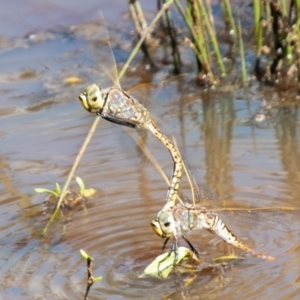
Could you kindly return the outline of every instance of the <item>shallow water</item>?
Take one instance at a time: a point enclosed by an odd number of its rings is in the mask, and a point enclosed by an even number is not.
[[[49,217],[39,210],[45,197],[34,193],[34,187],[53,188],[55,182],[64,183],[78,152],[95,117],[83,110],[76,97],[90,81],[95,79],[98,69],[91,71],[92,61],[87,55],[88,37],[81,32],[71,36],[64,26],[61,30],[41,32],[41,41],[26,37],[12,39],[13,47],[3,49],[0,56],[1,74],[0,122],[1,152],[0,229],[1,299],[84,299],[86,273],[85,263],[78,253],[81,248],[95,258],[93,270],[95,276],[103,275],[103,280],[93,285],[88,299],[241,299],[297,299],[299,292],[299,231],[286,233],[253,224],[233,222],[230,228],[256,250],[274,256],[274,262],[265,261],[246,255],[246,259],[222,270],[207,270],[193,274],[174,274],[165,280],[138,277],[149,263],[160,253],[163,241],[151,231],[150,222],[165,203],[167,185],[124,129],[102,119],[76,172],[88,186],[97,189],[97,193],[86,209],[72,213],[68,223],[61,217],[52,224],[46,236],[41,242],[38,238]],[[297,108],[273,110],[274,119],[261,123],[251,118],[261,106],[260,97],[272,97],[275,91],[254,86],[250,91],[243,90],[207,92],[195,91],[192,78],[182,77],[169,81],[160,91],[147,93],[145,105],[164,125],[170,134],[174,135],[198,178],[212,188],[221,199],[216,205],[238,207],[267,207],[290,206],[299,208],[299,123]],[[217,257],[228,253],[228,249],[220,239],[204,231],[192,233],[190,239],[198,250],[207,253],[205,257]],[[148,133],[144,138],[148,148],[170,176],[172,169],[169,153]],[[124,81],[128,86],[140,83],[144,77],[152,77],[155,83],[167,77],[164,70],[150,75],[132,71]],[[110,33],[117,62],[124,62],[128,54],[127,48],[117,47],[122,34],[116,30]],[[80,76],[83,80],[82,85],[68,86],[62,83],[67,76]],[[104,86],[110,83],[103,73],[98,73]],[[138,138],[144,133],[128,130]],[[12,35],[20,36],[26,32],[15,31]],[[95,27],[94,23],[86,25],[89,30]],[[74,22],[76,14],[71,14],[70,21]],[[193,281],[189,285],[185,282],[192,277]],[[101,50],[98,58],[101,62]]]

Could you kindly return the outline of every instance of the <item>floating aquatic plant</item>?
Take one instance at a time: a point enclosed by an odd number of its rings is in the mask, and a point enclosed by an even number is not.
[[[80,195],[87,198],[90,197],[95,194],[96,190],[92,188],[88,189],[85,188],[85,185],[83,181],[80,177],[76,177],[75,179],[79,187],[80,191]],[[36,193],[46,193],[51,195],[57,198],[60,197],[62,192],[61,191],[60,185],[57,183],[55,183],[55,188],[52,190],[51,190],[44,188],[36,188],[34,189]],[[66,192],[66,193],[67,194],[69,191]]]
[[[170,252],[166,252],[156,257],[147,267],[144,271],[139,277],[140,278],[144,277],[147,275],[153,276],[157,278],[167,278],[174,267],[178,264],[184,259],[192,258],[197,260],[198,261],[199,261],[196,257],[194,253],[188,248],[182,246],[177,248],[177,257],[175,261],[175,252],[173,251]]]

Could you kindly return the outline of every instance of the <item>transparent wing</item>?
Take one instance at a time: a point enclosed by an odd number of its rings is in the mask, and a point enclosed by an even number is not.
[[[188,204],[189,207],[193,208],[197,208],[206,207],[206,208],[215,207],[217,202],[221,202],[219,198],[208,186],[196,179],[196,177],[191,170],[190,165],[183,156],[184,171],[183,172],[186,178],[187,184],[188,189],[190,190],[189,197],[185,196],[182,190],[180,193],[182,197],[184,202]],[[222,203],[217,203],[220,205]]]
[[[247,224],[253,226],[266,227],[285,232],[300,231],[300,209],[296,209],[288,207],[278,207],[252,208],[248,209],[238,208],[210,208],[216,206],[215,204],[208,207],[207,204],[212,204],[211,200],[218,201],[219,199],[216,194],[205,185],[197,182],[191,172],[189,167],[188,170],[189,175],[192,179],[192,186],[195,192],[195,206],[192,200],[184,196],[184,201],[186,202],[194,208],[199,209],[199,211],[203,210],[203,206],[209,212],[216,214],[227,224]]]
[[[121,88],[120,82],[119,80],[117,67],[115,57],[113,53],[107,29],[107,26],[103,15],[101,11],[100,14],[101,18],[103,21],[105,26],[104,27],[105,30],[103,30],[104,40],[103,47],[101,50],[102,52],[105,48],[105,53],[107,53],[107,60],[101,62],[99,65],[112,81],[115,85]]]
[[[120,83],[118,77],[118,73],[115,58],[112,49],[110,39],[108,33],[107,28],[103,14],[100,11],[98,20],[99,21],[89,27],[81,30],[81,33],[89,44],[84,51],[92,52],[88,55],[91,60],[95,70],[99,73],[104,73],[111,81],[110,85],[114,84],[115,86],[120,87]],[[116,33],[111,37],[114,38]]]
[[[254,226],[266,227],[274,229],[279,231],[286,232],[300,231],[300,210],[296,209],[281,207],[276,208],[264,208],[242,209],[238,209],[230,208],[213,210],[213,212],[218,214],[226,224],[240,223],[247,224]]]

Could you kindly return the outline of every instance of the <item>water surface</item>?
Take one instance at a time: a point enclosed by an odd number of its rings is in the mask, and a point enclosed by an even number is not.
[[[150,222],[165,203],[167,185],[138,147],[132,138],[122,127],[102,120],[76,172],[88,186],[97,189],[97,193],[86,209],[71,213],[69,219],[60,218],[52,224],[46,237],[40,242],[39,235],[50,216],[40,211],[44,196],[34,194],[34,187],[53,188],[55,182],[64,183],[95,116],[87,113],[80,105],[77,96],[91,80],[98,79],[105,86],[111,82],[94,64],[87,47],[91,37],[84,34],[99,24],[89,23],[80,31],[70,35],[70,23],[56,21],[56,25],[64,25],[60,30],[49,21],[35,33],[35,37],[26,36],[19,26],[11,35],[6,26],[7,35],[15,36],[12,47],[3,48],[0,56],[1,74],[0,122],[1,152],[0,229],[1,299],[83,299],[85,288],[85,263],[78,253],[81,248],[94,257],[94,275],[103,275],[103,280],[92,287],[89,299],[241,299],[297,299],[299,292],[299,231],[286,233],[248,223],[233,222],[230,228],[256,250],[276,257],[273,262],[260,260],[235,250],[246,259],[221,270],[207,270],[192,274],[174,274],[164,281],[150,277],[138,278],[148,264],[160,253],[163,241],[151,231]],[[148,91],[141,100],[170,134],[175,136],[198,179],[211,187],[220,199],[216,206],[257,207],[299,206],[299,151],[298,147],[299,125],[297,108],[273,109],[273,118],[267,122],[256,122],[253,116],[262,105],[261,99],[274,96],[275,90],[254,86],[250,91],[235,88],[206,92],[196,88],[192,77],[187,76],[169,81],[160,91]],[[190,239],[198,250],[206,254],[203,258],[218,257],[231,250],[218,238],[205,231],[192,233]],[[172,163],[169,154],[153,136],[129,129],[130,133],[143,138],[148,148],[171,177]],[[150,75],[132,68],[129,76],[124,78],[125,86],[135,85],[150,76],[156,83],[168,77],[165,69]],[[120,47],[121,32],[109,25],[117,62],[122,65],[128,55],[128,47]],[[74,86],[64,85],[63,80],[70,76],[80,76],[82,83]],[[37,29],[38,15],[31,27],[26,30]],[[80,15],[80,8],[74,8],[73,18]],[[37,42],[36,37],[41,31],[43,39]],[[79,18],[76,25],[88,20]],[[133,65],[141,68],[139,59]],[[13,1],[10,5],[18,6],[18,1]],[[101,50],[98,58],[101,62]]]

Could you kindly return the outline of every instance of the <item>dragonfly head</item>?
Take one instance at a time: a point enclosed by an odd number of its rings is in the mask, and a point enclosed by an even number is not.
[[[172,236],[175,232],[175,221],[171,212],[165,211],[160,211],[157,215],[155,219],[151,222],[151,226],[153,230],[156,234],[162,238],[168,238]]]
[[[88,111],[92,113],[96,113],[103,107],[104,101],[101,92],[99,88],[96,84],[92,84],[87,87],[84,92],[80,94],[79,99],[83,107]]]

